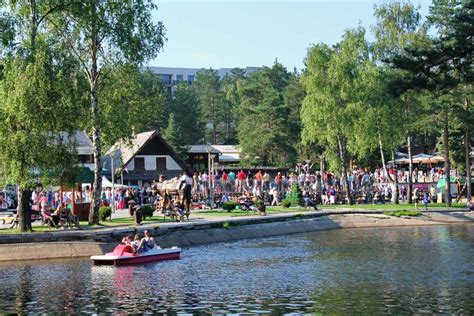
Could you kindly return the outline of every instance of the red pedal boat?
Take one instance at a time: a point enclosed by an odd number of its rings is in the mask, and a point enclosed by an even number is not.
[[[116,247],[113,252],[107,253],[104,255],[99,255],[91,256],[90,260],[91,259],[95,265],[124,265],[144,263],[158,261],[178,259],[180,258],[181,250],[179,247],[175,247],[164,249],[157,247],[145,252],[141,253],[135,254],[131,252],[132,250],[130,246],[121,244]]]

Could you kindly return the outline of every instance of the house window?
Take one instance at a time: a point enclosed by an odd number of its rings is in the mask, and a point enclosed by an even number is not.
[[[188,83],[192,83],[193,82],[195,78],[194,75],[189,75],[187,76],[188,80]]]
[[[145,171],[145,161],[143,157],[136,157],[134,161],[135,172],[140,173]]]
[[[167,170],[166,165],[166,157],[157,157],[156,160],[156,170],[159,171],[163,171]]]
[[[183,81],[183,75],[179,75],[179,73],[176,77],[178,82]]]

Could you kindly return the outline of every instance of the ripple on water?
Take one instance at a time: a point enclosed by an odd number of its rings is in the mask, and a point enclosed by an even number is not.
[[[27,313],[34,314],[61,311],[65,313],[135,313],[226,314],[295,315],[316,313],[341,314],[405,314],[419,313],[474,314],[474,274],[466,270],[474,261],[474,226],[461,225],[446,227],[410,227],[356,230],[339,230],[217,244],[184,249],[185,255],[181,260],[126,267],[95,267],[87,260],[72,260],[6,265],[0,265],[0,310],[4,313]]]

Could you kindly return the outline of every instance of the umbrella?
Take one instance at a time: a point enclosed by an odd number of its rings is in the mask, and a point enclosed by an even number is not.
[[[413,163],[428,163],[435,162],[432,160],[433,156],[428,154],[419,154],[414,156],[413,157]]]
[[[437,188],[444,188],[446,185],[446,180],[447,179],[443,178],[439,180],[436,185]],[[455,179],[454,177],[450,177],[450,182],[453,183],[454,183]]]

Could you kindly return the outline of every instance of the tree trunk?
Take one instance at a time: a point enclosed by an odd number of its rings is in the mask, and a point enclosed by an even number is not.
[[[345,185],[346,189],[346,193],[349,204],[353,204],[353,201],[350,190],[350,185],[348,177],[347,166],[347,160],[345,146],[345,141],[344,136],[339,135],[337,138],[338,142],[340,161],[341,159],[341,166],[342,172],[344,176]]]
[[[466,187],[467,191],[466,193],[467,201],[469,201],[472,197],[472,183],[470,157],[470,153],[471,149],[470,144],[470,133],[469,124],[466,124],[465,129],[465,148],[466,170]],[[465,106],[466,114],[470,113],[469,112],[469,101],[466,97],[465,100]]]
[[[413,168],[413,164],[412,145],[412,136],[408,134],[407,141],[408,153],[409,165],[409,169],[407,194],[408,204],[412,204],[413,202],[412,198],[413,186],[412,176]]]
[[[392,202],[395,204],[399,204],[399,195],[398,176],[398,171],[396,167],[395,168],[396,164],[394,162],[394,178],[392,184],[393,188],[392,192],[393,192],[392,198]],[[395,161],[395,155],[392,150],[392,160]],[[389,174],[389,179],[391,179],[391,177]]]
[[[19,227],[21,232],[32,232],[31,214],[30,199],[31,193],[29,189],[18,188],[18,210],[17,208]]]
[[[399,196],[399,185],[397,173],[397,171],[395,168],[395,178],[393,194],[393,203],[395,204],[399,204],[400,197]]]
[[[98,49],[97,34],[93,32],[91,40],[92,41],[91,56],[91,68],[89,81],[90,85],[91,101],[91,107],[93,127],[93,133],[92,137],[94,160],[94,179],[90,211],[88,221],[90,225],[99,224],[99,208],[101,203],[102,183],[101,147],[100,138],[99,112],[98,93],[99,74],[98,70],[97,59]]]
[[[91,93],[92,99],[91,106],[93,125],[93,131],[92,140],[93,144],[94,164],[94,179],[92,195],[91,202],[91,206],[89,216],[89,224],[93,225],[99,223],[99,209],[101,200],[102,186],[102,177],[101,154],[100,134],[99,121],[98,105],[97,88],[97,83],[94,83],[92,89]]]
[[[445,117],[443,133],[444,157],[445,163],[444,161],[445,181],[445,199],[446,205],[447,207],[451,207],[451,193],[450,172],[450,168],[449,145],[449,128],[448,113],[446,110]]]

